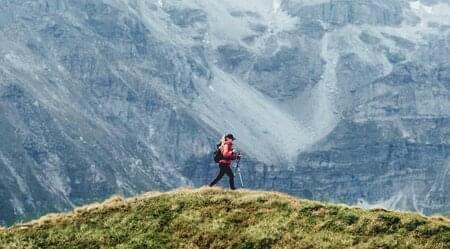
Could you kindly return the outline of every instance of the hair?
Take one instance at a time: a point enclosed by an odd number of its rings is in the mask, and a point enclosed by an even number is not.
[[[222,148],[225,142],[225,136],[224,134],[218,142],[217,146],[218,148]]]

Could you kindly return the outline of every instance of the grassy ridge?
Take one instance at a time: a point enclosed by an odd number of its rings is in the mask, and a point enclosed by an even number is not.
[[[450,248],[450,222],[444,218],[427,218],[419,215],[381,210],[367,210],[298,199],[280,193],[249,191],[227,191],[217,188],[205,188],[196,190],[181,190],[165,193],[152,193],[129,199],[114,197],[101,204],[96,204],[79,208],[70,213],[49,215],[35,221],[0,230],[0,248],[59,248],[132,248],[136,249],[149,248],[312,248],[439,248],[446,249]]]

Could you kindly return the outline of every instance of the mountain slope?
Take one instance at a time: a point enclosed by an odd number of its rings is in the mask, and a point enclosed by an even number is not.
[[[369,210],[326,204],[293,198],[283,194],[267,192],[247,191],[225,191],[214,187],[196,190],[182,190],[165,193],[149,193],[138,197],[127,199],[114,197],[103,203],[78,208],[68,214],[53,214],[29,223],[16,225],[7,229],[0,230],[0,248],[181,248],[373,248],[448,248],[450,244],[450,221],[442,218],[429,218],[410,213],[391,212],[383,210]]]

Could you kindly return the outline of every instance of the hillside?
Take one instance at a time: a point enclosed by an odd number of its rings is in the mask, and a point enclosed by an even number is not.
[[[152,248],[450,248],[450,222],[444,218],[428,218],[416,214],[395,212],[383,210],[367,210],[340,205],[326,204],[294,198],[280,193],[251,191],[242,190],[233,192],[215,188],[194,190],[181,190],[165,193],[148,193],[138,197],[127,199],[113,197],[103,203],[82,207],[65,214],[52,214],[26,224],[19,224],[9,228],[0,230],[0,248]]]

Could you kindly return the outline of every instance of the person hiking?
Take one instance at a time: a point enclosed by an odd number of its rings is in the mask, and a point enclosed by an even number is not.
[[[217,176],[209,185],[211,187],[215,185],[225,174],[229,177],[229,185],[232,190],[236,189],[234,183],[234,175],[231,166],[232,160],[239,160],[240,156],[233,149],[233,142],[235,139],[232,134],[227,134],[221,139],[218,145],[219,147],[218,153],[221,152],[222,156],[218,163],[220,171]]]

